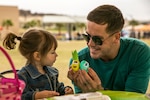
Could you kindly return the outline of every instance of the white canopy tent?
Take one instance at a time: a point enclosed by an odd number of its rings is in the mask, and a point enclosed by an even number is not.
[[[43,20],[42,18],[43,23],[75,23],[79,22],[82,23],[86,23],[86,17],[73,16],[69,16],[57,15],[47,15],[43,16]]]
[[[77,23],[86,23],[86,17],[74,16],[59,15],[47,15],[43,16],[43,19],[42,20],[43,24],[47,24],[58,23],[64,23],[68,25],[68,27],[69,39],[70,39],[73,37],[71,36],[72,26],[73,28],[72,24]]]

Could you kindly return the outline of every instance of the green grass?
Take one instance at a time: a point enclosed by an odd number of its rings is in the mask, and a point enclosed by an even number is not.
[[[80,41],[58,41],[58,47],[56,51],[58,55],[57,59],[53,66],[55,66],[59,71],[59,80],[60,82],[64,82],[66,86],[67,85],[72,86],[71,82],[67,77],[67,73],[69,65],[69,61],[72,56],[72,50],[73,52],[76,48],[77,51],[86,46],[86,42],[82,40]],[[15,65],[16,69],[20,69],[21,67],[25,65],[26,59],[23,57],[21,55],[17,49],[17,48],[14,50],[9,50],[9,51],[7,50],[11,57]],[[11,68],[7,60],[1,52],[0,53],[0,72],[10,69],[11,69]],[[146,39],[148,40],[142,40],[145,42],[150,46],[150,40]],[[0,44],[1,46],[1,41]]]

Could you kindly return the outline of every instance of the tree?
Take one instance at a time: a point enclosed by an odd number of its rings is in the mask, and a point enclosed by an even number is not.
[[[129,25],[133,26],[132,27],[132,30],[134,30],[134,26],[139,25],[139,22],[133,19],[134,20],[129,21]]]
[[[79,29],[82,34],[85,30],[85,26],[86,27],[85,23],[76,23],[77,28]]]
[[[6,27],[7,30],[9,30],[9,27],[12,26],[13,26],[13,22],[9,19],[7,19],[3,21],[2,24],[3,27]]]
[[[129,21],[129,25],[133,26],[132,27],[130,35],[130,37],[134,37],[135,38],[136,37],[135,32],[134,26],[135,27],[137,25],[139,25],[139,22],[133,19],[134,20]]]
[[[61,35],[61,29],[64,25],[61,23],[56,23],[56,27],[58,28],[58,34]]]
[[[39,26],[40,26],[41,22],[38,20],[32,20],[30,21],[25,23],[23,27],[25,29],[32,27]]]

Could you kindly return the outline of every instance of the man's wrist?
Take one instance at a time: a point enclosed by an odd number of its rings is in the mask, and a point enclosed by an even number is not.
[[[98,85],[97,88],[99,90],[106,90],[100,85]]]

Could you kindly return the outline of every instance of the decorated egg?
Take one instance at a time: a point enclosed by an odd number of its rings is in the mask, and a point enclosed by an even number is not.
[[[83,60],[82,60],[80,64],[80,69],[82,70],[86,70],[84,71],[88,72],[89,64],[87,61]]]

